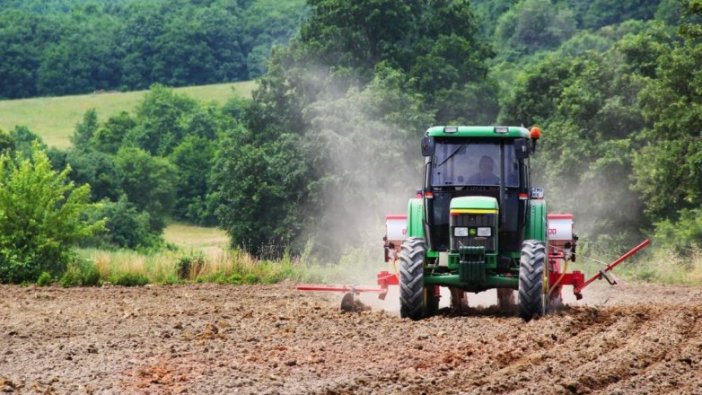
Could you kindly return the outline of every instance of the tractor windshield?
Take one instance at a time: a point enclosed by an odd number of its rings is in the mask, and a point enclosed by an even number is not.
[[[432,167],[432,186],[499,186],[502,175],[502,168],[504,168],[505,186],[517,188],[519,179],[518,163],[510,143],[503,149],[502,142],[470,142],[472,143],[444,141],[445,142],[437,142]]]

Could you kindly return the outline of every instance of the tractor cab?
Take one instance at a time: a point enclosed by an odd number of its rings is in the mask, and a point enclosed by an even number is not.
[[[529,169],[528,158],[533,146],[531,140],[530,132],[523,128],[489,127],[436,127],[428,130],[422,144],[422,150],[425,157],[425,175],[423,189],[423,201],[425,209],[424,228],[428,248],[435,251],[457,251],[462,246],[484,246],[487,253],[497,254],[497,240],[502,251],[520,251],[526,218],[529,183]]]

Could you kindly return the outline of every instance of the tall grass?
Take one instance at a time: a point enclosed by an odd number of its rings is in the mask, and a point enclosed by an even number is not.
[[[84,249],[79,252],[82,257],[95,263],[102,282],[114,283],[125,277],[138,277],[147,279],[149,283],[164,284],[195,282],[210,282],[236,284],[272,284],[288,279],[294,281],[309,281],[319,277],[300,260],[285,256],[279,260],[259,260],[244,252],[237,250],[223,250],[218,254],[205,254],[197,250],[163,251],[146,254],[128,250],[110,251],[95,249]]]
[[[697,285],[702,285],[702,253],[698,250],[693,250],[688,256],[683,256],[662,248],[652,250],[642,259],[632,262],[622,264],[621,273],[622,277],[635,280],[668,284]]]
[[[702,251],[694,249],[684,256],[658,245],[653,244],[617,266],[612,272],[616,276],[625,280],[669,284],[692,285],[702,285]],[[631,246],[609,246],[587,246],[578,257],[578,262],[570,265],[569,270],[579,270],[585,272],[587,277],[592,276],[626,252]]]

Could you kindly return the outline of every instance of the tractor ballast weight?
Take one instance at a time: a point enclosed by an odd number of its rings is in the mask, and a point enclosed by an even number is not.
[[[442,126],[429,128],[421,142],[421,150],[425,160],[423,185],[416,197],[409,200],[406,215],[390,215],[386,217],[385,260],[392,268],[377,275],[379,288],[363,289],[355,287],[301,286],[301,290],[349,291],[351,295],[363,292],[376,292],[383,298],[389,285],[399,284],[401,316],[419,320],[438,311],[441,286],[451,290],[453,308],[462,308],[465,292],[478,292],[496,288],[501,308],[514,303],[514,292],[518,293],[518,312],[526,321],[537,315],[544,315],[561,304],[562,287],[571,285],[576,297],[580,300],[582,289],[596,279],[603,277],[612,282],[608,272],[622,261],[648,245],[647,240],[588,280],[578,271],[568,272],[568,264],[575,261],[578,238],[573,231],[574,217],[570,214],[548,214],[543,189],[531,186],[529,157],[534,153],[541,133],[538,128],[526,129],[522,127],[493,127]]]

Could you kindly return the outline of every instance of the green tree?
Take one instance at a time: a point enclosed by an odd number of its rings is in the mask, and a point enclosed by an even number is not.
[[[38,145],[41,150],[46,151],[47,147],[40,136],[35,133],[25,126],[16,126],[10,133],[10,137],[14,143],[16,153],[26,156],[30,158],[35,150],[34,145]]]
[[[84,115],[82,121],[77,124],[74,134],[71,136],[70,140],[74,147],[81,148],[87,148],[98,127],[98,119],[96,110],[93,108],[87,111]]]
[[[507,12],[501,15],[497,23],[495,34],[496,42],[504,57],[513,60],[521,55],[530,54],[540,50],[549,49],[554,49],[561,43],[568,39],[576,30],[576,23],[573,13],[569,8],[562,6],[554,6],[550,0],[523,0]]]
[[[306,223],[306,213],[301,208],[303,201],[313,201],[317,198],[309,191],[307,169],[299,139],[296,135],[285,134],[276,141],[260,146],[252,143],[254,133],[241,129],[231,130],[227,140],[222,141],[213,170],[213,192],[209,197],[215,208],[220,223],[230,236],[232,245],[246,250],[260,256],[280,256],[288,246],[297,253],[303,246],[295,244]]]
[[[216,142],[202,137],[192,135],[185,138],[169,157],[170,161],[178,168],[178,180],[176,186],[176,200],[173,214],[179,218],[200,224],[213,225],[216,220],[213,213],[209,209],[206,198],[210,190],[210,182],[209,177],[216,150]]]
[[[576,7],[582,7],[577,18],[582,22],[583,27],[595,29],[603,26],[615,24],[631,19],[642,20],[653,19],[662,0],[622,0],[614,2],[606,0],[594,0],[586,2],[582,2],[575,0],[568,1]]]
[[[158,157],[153,157],[147,152],[138,148],[125,147],[119,150],[115,157],[115,161],[122,178],[122,187],[128,198],[138,209],[149,213],[151,229],[160,232],[165,226],[165,217],[170,214],[175,203],[177,179],[177,170],[168,160]]]
[[[0,128],[0,155],[12,156],[14,152],[15,148],[15,143],[9,134],[4,131]]]
[[[121,174],[116,164],[114,156],[90,149],[71,149],[66,154],[65,159],[65,165],[69,166],[72,170],[69,176],[72,181],[78,185],[90,185],[92,201],[96,202],[105,199],[116,201],[123,194]]]
[[[126,111],[123,111],[118,114],[109,118],[106,122],[99,126],[92,136],[90,143],[91,147],[101,152],[115,154],[125,142],[127,138],[137,126],[136,120]]]
[[[68,179],[69,168],[59,173],[53,170],[47,156],[36,147],[31,159],[26,157],[15,164],[7,155],[0,156],[0,282],[34,282],[43,271],[58,275],[62,273],[71,257],[71,247],[76,245],[80,240],[89,237],[105,225],[101,222],[89,224],[83,220],[83,213],[90,207],[89,200],[90,191],[88,186],[75,187]]]
[[[139,210],[123,196],[115,202],[107,201],[102,201],[96,204],[94,210],[89,212],[89,218],[96,221],[100,220],[105,221],[106,232],[102,232],[83,242],[84,245],[113,248],[113,247],[134,249],[141,248],[154,248],[162,245],[163,241],[159,234],[151,228],[151,219],[149,213]]]
[[[386,160],[395,160],[399,167],[417,158],[416,152],[408,142],[419,138],[421,131],[434,122],[470,122],[493,123],[497,113],[497,86],[487,78],[487,59],[493,55],[487,43],[479,38],[478,26],[467,1],[406,2],[395,0],[369,0],[350,2],[335,0],[310,0],[310,16],[302,26],[300,35],[289,47],[274,50],[267,71],[246,110],[246,140],[227,156],[238,162],[226,166],[218,162],[215,195],[224,196],[219,213],[234,242],[256,249],[267,242],[300,243],[312,233],[319,250],[338,251],[340,237],[311,230],[316,228],[325,229],[336,222],[349,224],[349,233],[362,233],[362,226],[351,206],[335,205],[334,201],[348,202],[359,193],[343,194],[357,186],[367,189],[356,172],[348,171],[350,163],[342,160],[358,152],[355,162],[362,169],[373,171]],[[276,158],[299,156],[299,160],[290,162],[299,172],[294,184],[283,183],[291,195],[291,207],[267,211],[265,216],[250,207],[261,207],[242,198],[247,194],[233,189],[244,178],[249,185],[262,184],[267,196],[279,196],[278,189],[268,179],[276,179],[272,171],[264,172],[256,167]],[[222,174],[235,174],[231,187],[222,181]],[[395,183],[380,185],[382,194]],[[282,235],[279,224],[290,224]],[[264,233],[251,228],[256,221]],[[256,174],[261,179],[253,179],[246,171]],[[228,205],[248,208],[221,208]],[[416,169],[409,165],[411,174]],[[244,239],[255,236],[253,241]]]
[[[529,126],[537,123],[543,128],[544,137],[534,164],[539,175],[535,182],[548,188],[551,210],[572,210],[577,215],[580,234],[595,240],[607,241],[617,237],[616,242],[632,242],[646,222],[641,220],[641,212],[645,200],[631,189],[629,181],[634,167],[632,159],[639,146],[638,136],[647,125],[637,100],[638,95],[649,83],[640,66],[640,58],[622,56],[622,47],[618,43],[604,53],[587,52],[575,58],[567,58],[553,55],[527,69],[520,75],[512,97],[503,106],[502,122],[517,123],[521,117]]]
[[[192,98],[176,93],[171,89],[155,84],[145,96],[143,101],[138,106],[136,112],[137,127],[133,128],[127,138],[137,146],[147,151],[153,155],[169,155],[187,133],[187,130],[182,120],[188,114],[196,110],[197,104]]]
[[[701,102],[702,83],[698,77],[698,62],[702,62],[702,45],[689,40],[685,44],[673,49],[670,54],[662,57],[660,67],[660,78],[653,81],[646,91],[642,93],[642,101],[644,105],[644,113],[654,126],[645,133],[645,146],[636,157],[635,186],[644,196],[647,202],[647,212],[655,219],[674,218],[676,211],[687,208],[693,209],[697,207],[702,195],[702,143],[699,137],[702,129]]]

